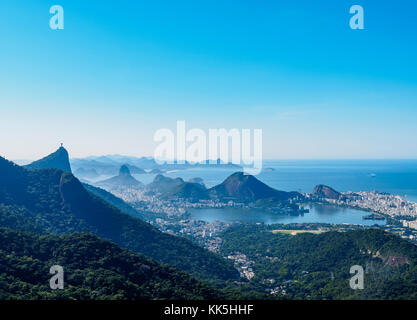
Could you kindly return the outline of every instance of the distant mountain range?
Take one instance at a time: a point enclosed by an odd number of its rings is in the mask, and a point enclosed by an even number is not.
[[[193,163],[186,161],[183,162],[183,163],[176,160],[162,164],[159,165],[159,168],[162,168],[166,170],[177,170],[193,168],[215,168],[220,169],[218,168],[226,169],[243,170],[242,166],[235,164],[234,164],[230,162],[226,163],[220,159],[218,159],[214,161],[208,160],[204,161],[201,163]]]
[[[106,188],[110,189],[119,187],[130,188],[141,188],[144,186],[143,183],[135,179],[131,174],[129,167],[126,165],[122,165],[119,170],[119,175],[102,181],[96,182],[95,185]]]
[[[84,158],[75,159],[71,159],[72,163],[77,166],[81,163],[90,161],[94,161],[98,163],[121,166],[123,164],[127,164],[150,170],[159,167],[155,160],[151,157],[135,157],[131,156],[113,155],[107,155],[105,156],[92,156]]]
[[[137,253],[141,253],[160,262],[169,264],[187,272],[201,279],[207,279],[221,281],[238,278],[238,274],[231,264],[222,258],[202,248],[183,238],[172,236],[161,232],[149,224],[122,212],[87,190],[71,173],[56,169],[29,170],[14,164],[0,157],[0,226],[43,234],[58,234],[78,232],[88,232],[109,240],[122,247]]]
[[[79,167],[74,173],[75,176],[77,177],[81,177],[87,179],[96,179],[100,177],[100,174],[98,174],[97,170],[93,168],[89,168]]]
[[[208,189],[204,185],[200,179],[190,181],[199,181],[197,182],[187,182],[180,178],[173,179],[162,175],[157,175],[152,183],[145,187],[152,192],[161,194],[161,198],[176,198],[194,201],[212,199],[216,199],[222,201],[227,201],[231,200],[242,203],[255,203],[261,201],[268,201],[272,203],[277,202],[282,202],[297,198],[298,199],[302,198],[301,194],[297,192],[290,192],[280,191],[272,188],[260,181],[252,175],[247,175],[242,172],[236,172],[230,176],[220,184]]]
[[[260,181],[252,175],[248,175],[241,172],[235,172],[220,184],[208,189],[201,178],[195,178],[185,182],[182,178],[173,178],[167,177],[161,174],[157,174],[152,182],[146,186],[148,192],[158,195],[161,199],[170,200],[182,199],[192,202],[211,199],[226,202],[231,200],[236,202],[249,204],[250,203],[259,206],[273,206],[294,199],[300,199],[304,196],[297,192],[290,192],[280,191],[272,188]],[[93,183],[96,186],[110,191],[117,188],[145,188],[144,184],[133,177],[130,168],[138,168],[132,165],[124,164],[119,169],[119,175]],[[97,159],[107,163],[114,163],[113,158],[102,157],[87,161],[97,161]],[[116,158],[119,160],[133,160],[130,158]],[[153,172],[160,172],[160,169],[153,169]],[[80,172],[81,168],[75,172]],[[149,158],[145,161],[151,161]]]
[[[167,171],[174,170],[183,170],[193,168],[222,168],[238,170],[242,170],[241,166],[230,163],[224,163],[219,159],[213,163],[207,160],[205,163],[198,163],[194,164],[189,162],[181,163],[175,161],[172,163],[166,163],[160,164],[151,157],[142,157],[140,158],[128,156],[112,155],[105,156],[91,157],[76,159],[70,159],[71,165],[79,178],[92,179],[97,178],[91,174],[93,169],[99,175],[116,175],[121,165],[125,165],[128,166],[132,174],[143,174],[147,173],[154,174],[161,174]]]

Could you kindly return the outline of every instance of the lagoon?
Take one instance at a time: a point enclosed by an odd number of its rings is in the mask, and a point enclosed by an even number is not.
[[[225,208],[190,209],[189,212],[192,219],[200,220],[208,222],[218,221],[229,222],[248,222],[252,223],[261,222],[267,224],[311,223],[347,224],[363,225],[370,226],[375,224],[380,225],[385,224],[385,220],[366,220],[362,217],[369,215],[369,212],[355,209],[338,207],[332,205],[310,204],[304,207],[310,211],[302,216],[294,216],[282,215],[257,209]]]

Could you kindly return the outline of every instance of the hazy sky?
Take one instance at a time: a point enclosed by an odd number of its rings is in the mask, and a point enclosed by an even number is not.
[[[417,3],[411,0],[386,1],[378,0],[309,0],[287,1],[271,0],[109,1],[68,0],[44,1],[1,0],[0,8],[0,154],[10,159],[34,159],[55,150],[62,141],[73,157],[107,154],[152,155],[156,144],[153,140],[154,132],[160,128],[175,128],[177,120],[185,120],[188,128],[263,128],[264,158],[417,158]],[[350,30],[349,25],[349,7],[354,4],[362,5],[365,11],[365,30]],[[64,8],[64,30],[49,29],[50,5],[59,4]]]

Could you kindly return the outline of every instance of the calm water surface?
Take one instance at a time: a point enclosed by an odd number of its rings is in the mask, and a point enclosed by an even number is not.
[[[263,172],[255,177],[274,188],[285,191],[300,191],[310,193],[317,184],[325,184],[341,192],[354,191],[370,191],[375,190],[402,196],[407,200],[417,202],[417,160],[284,160],[264,161],[263,168],[273,168],[273,171]],[[209,169],[199,168],[172,172],[165,175],[172,177],[181,177],[186,180],[196,177],[201,177],[209,188],[220,183],[236,170],[224,169]],[[138,179],[146,183],[151,182],[155,175],[136,175]]]
[[[293,216],[281,215],[265,211],[252,209],[226,208],[193,209],[189,211],[193,219],[211,222],[216,221],[232,222],[236,221],[243,222],[262,222],[266,224],[270,224],[281,223],[285,224],[292,223],[320,223],[341,224],[372,225],[376,224],[381,225],[385,224],[385,220],[366,220],[362,217],[371,214],[365,211],[326,205],[308,205],[304,206],[311,211],[301,216]]]

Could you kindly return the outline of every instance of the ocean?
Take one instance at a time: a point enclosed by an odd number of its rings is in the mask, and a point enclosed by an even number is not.
[[[272,169],[274,171],[264,171],[257,175],[258,179],[274,188],[285,191],[294,191],[311,192],[316,185],[325,184],[341,192],[354,191],[370,191],[375,190],[402,196],[407,200],[417,202],[417,160],[271,160],[264,162],[263,167]],[[180,177],[186,180],[196,177],[202,178],[207,186],[210,187],[220,183],[236,170],[224,169],[209,169],[199,168],[166,173],[170,177]],[[153,175],[135,175],[136,178],[145,183],[153,181]]]
[[[311,192],[316,185],[325,184],[341,192],[354,191],[370,191],[375,190],[402,196],[407,200],[417,202],[417,160],[272,160],[264,162],[263,167],[270,170],[264,171],[255,177],[274,188],[285,191],[294,191]],[[363,216],[369,214],[363,211],[336,207],[315,205],[309,206],[310,212],[298,217],[276,215],[266,212],[237,209],[199,209],[190,211],[192,218],[211,222],[215,220],[228,221],[262,222],[267,224],[276,223],[329,223],[336,224],[343,223],[367,225],[380,224],[385,224],[385,221],[369,220],[364,220]],[[208,188],[220,183],[237,170],[225,169],[210,169],[198,168],[193,169],[169,172],[164,175],[171,177],[180,177],[186,180],[197,177],[201,177]],[[135,175],[135,177],[145,183],[153,181],[154,175]]]

